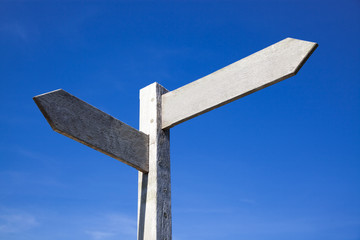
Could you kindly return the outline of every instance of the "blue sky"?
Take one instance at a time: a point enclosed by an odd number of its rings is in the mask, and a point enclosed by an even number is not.
[[[360,234],[360,47],[360,1],[287,1],[146,1],[0,1],[0,63],[1,97],[0,226],[0,239],[9,240],[37,239],[68,240],[91,240],[136,239],[137,189],[137,170],[52,131],[32,100],[35,95],[61,88],[132,126],[138,128],[139,109],[138,90],[156,81],[171,91],[288,37],[317,42],[319,47],[296,76],[177,126],[171,129],[173,240],[195,239],[200,240],[237,239],[244,240],[360,240]]]

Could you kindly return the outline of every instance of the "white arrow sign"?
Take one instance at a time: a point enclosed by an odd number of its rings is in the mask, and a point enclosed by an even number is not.
[[[317,47],[316,43],[289,38],[287,38],[279,42],[249,56],[217,71],[198,80],[172,91],[167,93],[162,96],[162,128],[167,129],[192,118],[264,88],[295,75]]]
[[[133,128],[77,98],[63,90],[58,90],[34,97],[34,100],[45,117],[53,129],[55,131],[84,144],[94,149],[106,154],[131,166],[143,172],[148,172],[149,168],[148,159],[148,135],[145,134]]]

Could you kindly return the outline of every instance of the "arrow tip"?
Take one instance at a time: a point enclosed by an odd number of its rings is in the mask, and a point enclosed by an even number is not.
[[[52,119],[48,113],[49,109],[49,105],[51,105],[53,101],[53,96],[56,95],[67,93],[67,92],[62,89],[59,89],[38,95],[32,98],[49,124],[54,131],[57,131],[55,124],[52,120]]]
[[[313,44],[310,50],[307,54],[308,55],[305,55],[303,59],[295,70],[294,72],[295,76],[298,72],[309,58],[316,49],[318,46],[318,44],[317,43],[313,43]]]
[[[289,61],[294,60],[295,65],[292,71],[292,75],[296,75],[318,46],[318,43],[314,42],[307,41],[289,37],[281,41],[283,42],[285,46],[289,48],[288,50],[291,54],[287,57]]]

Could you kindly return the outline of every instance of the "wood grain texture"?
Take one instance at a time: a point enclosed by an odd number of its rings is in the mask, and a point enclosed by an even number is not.
[[[167,93],[162,96],[162,129],[168,129],[180,123],[252,93],[295,75],[317,47],[316,43],[289,38],[287,38],[279,42],[249,56],[217,71],[198,80],[172,91]]]
[[[75,140],[112,157],[143,172],[148,172],[148,136],[90,105],[61,89],[34,97],[34,100],[51,126],[55,131]]]
[[[157,83],[154,83],[140,90],[140,130],[149,135],[149,173],[143,173],[139,172],[139,188],[138,211],[138,240],[172,240],[171,194],[170,167],[170,136],[169,130],[161,130],[161,97],[167,90]]]

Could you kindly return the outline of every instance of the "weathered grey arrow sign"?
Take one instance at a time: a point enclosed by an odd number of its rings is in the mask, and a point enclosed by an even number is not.
[[[138,240],[172,240],[171,208],[170,159],[170,128],[180,123],[235,100],[295,75],[317,47],[316,43],[288,38],[213,73],[189,84],[170,92],[157,83],[152,84],[140,90],[140,128],[141,132],[104,113],[64,91],[60,90],[37,96],[34,100],[54,130],[84,144],[113,157],[139,170],[138,199]]]
[[[279,42],[234,63],[200,79],[170,92],[166,93],[162,96],[162,129],[170,128],[180,123],[240,98],[295,75],[317,47],[316,43],[289,38],[287,38]]]
[[[77,98],[63,90],[62,89],[40,95],[33,98],[41,111],[49,123],[53,130],[108,155],[129,165],[143,172],[148,172],[149,165],[148,162],[148,136],[90,105]]]

